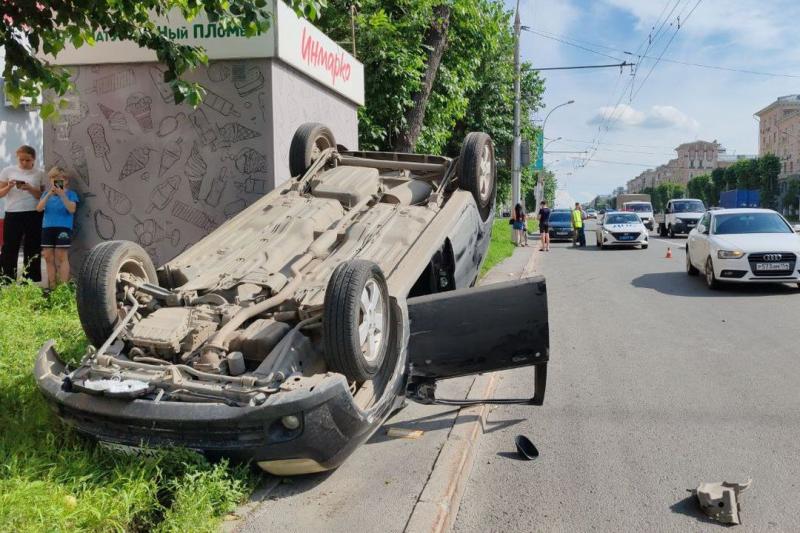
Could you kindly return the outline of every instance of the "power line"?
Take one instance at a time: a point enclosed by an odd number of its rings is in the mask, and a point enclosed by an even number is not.
[[[621,69],[627,66],[633,67],[636,64],[623,61],[618,64],[590,65],[574,66],[556,67],[552,67],[532,68],[532,70],[539,71],[568,70],[581,69],[590,69],[603,68],[618,67]]]
[[[661,164],[642,164],[626,162],[606,160],[602,159],[592,158],[586,161],[586,165],[590,162],[595,162],[602,163],[619,165],[634,166],[648,168],[655,168]],[[573,159],[580,160],[580,158],[571,158]]]
[[[699,68],[740,73],[754,75],[769,77],[800,78],[799,74],[790,74],[751,70],[742,68],[730,67],[691,62],[669,58],[662,57],[660,62],[664,62]],[[529,31],[543,38],[557,41],[570,46],[577,47],[574,43],[582,43],[627,55],[634,56],[644,59],[658,59],[654,56],[635,54],[629,51],[624,50],[597,43],[580,40],[573,37],[560,34],[553,34],[539,30],[531,30]],[[597,53],[597,51],[581,46],[579,48]]]
[[[638,145],[619,143],[603,142],[597,143],[601,145],[622,146],[638,148],[667,148],[672,149],[673,147],[665,145]],[[561,140],[571,142],[583,143],[590,144],[594,144],[594,141],[577,140],[577,139],[562,138]]]

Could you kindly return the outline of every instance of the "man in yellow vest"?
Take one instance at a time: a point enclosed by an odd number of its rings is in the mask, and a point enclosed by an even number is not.
[[[582,247],[586,247],[586,241],[584,229],[584,223],[585,215],[579,202],[576,202],[574,210],[572,212],[572,226],[575,232],[575,241],[573,241],[573,246],[578,244]]]

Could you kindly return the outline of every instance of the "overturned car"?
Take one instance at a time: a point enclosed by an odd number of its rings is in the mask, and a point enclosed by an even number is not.
[[[50,341],[42,347],[34,368],[38,386],[63,422],[106,444],[120,448],[182,446],[210,455],[253,461],[270,473],[284,475],[335,469],[408,398],[425,403],[445,402],[434,395],[438,379],[535,364],[535,395],[525,403],[542,403],[549,352],[546,289],[543,277],[474,288],[490,240],[496,193],[494,147],[488,134],[469,133],[458,158],[398,153],[347,151],[337,145],[329,128],[307,123],[297,131],[290,147],[290,169],[293,177],[158,270],[143,249],[129,241],[99,243],[88,256],[77,279],[78,313],[91,345],[77,369],[64,365]]]

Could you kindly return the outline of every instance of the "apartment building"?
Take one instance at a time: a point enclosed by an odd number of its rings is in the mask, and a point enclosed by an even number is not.
[[[725,159],[725,149],[715,140],[711,142],[700,140],[681,144],[675,149],[678,158],[672,159],[665,164],[652,169],[645,170],[638,176],[627,183],[627,190],[631,193],[639,192],[647,187],[656,187],[662,183],[670,182],[686,185],[690,179],[696,176],[709,173],[720,165],[721,158]]]
[[[766,107],[755,113],[759,120],[759,156],[774,154],[781,160],[781,172],[779,176],[782,192],[788,178],[800,177],[800,95],[795,94],[780,97]]]

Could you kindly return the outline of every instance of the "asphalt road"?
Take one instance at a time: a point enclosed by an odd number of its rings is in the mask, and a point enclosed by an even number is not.
[[[648,250],[598,250],[592,233],[584,250],[558,243],[537,259],[538,269],[547,276],[550,314],[551,356],[547,396],[543,407],[502,406],[491,412],[453,531],[722,531],[723,527],[699,514],[694,496],[687,491],[706,481],[742,481],[753,477],[753,487],[741,496],[743,524],[736,531],[800,531],[800,334],[800,291],[792,286],[731,288],[715,293],[706,288],[701,278],[691,278],[684,273],[684,239],[653,240]],[[532,371],[506,371],[495,395],[499,397],[531,395]],[[515,459],[513,439],[518,434],[527,434],[540,450],[540,459],[529,463]],[[672,246],[673,259],[664,259],[667,246]]]

